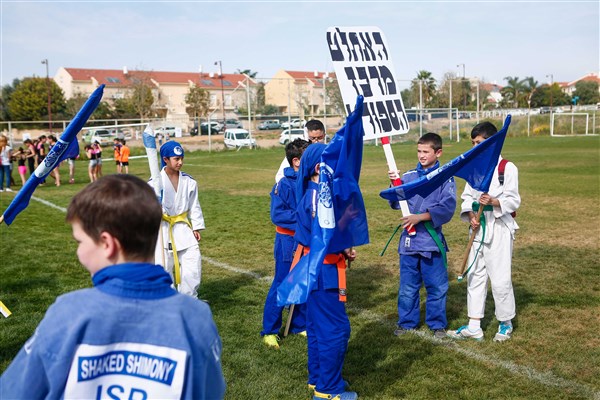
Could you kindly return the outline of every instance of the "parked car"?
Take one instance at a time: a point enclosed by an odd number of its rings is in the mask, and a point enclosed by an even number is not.
[[[171,125],[164,125],[166,126],[161,126],[154,129],[156,135],[161,135],[166,138],[167,137],[175,137],[176,135],[177,128],[175,126]]]
[[[220,134],[223,128],[224,127],[220,123],[215,121],[211,121],[210,124],[211,129],[210,130],[211,135]],[[204,122],[200,124],[200,134],[203,135],[208,135],[209,133],[209,124],[208,122]],[[190,130],[190,136],[194,136],[198,135],[198,128],[199,127],[195,126]]]
[[[304,129],[287,129],[283,131],[280,133],[279,143],[283,145],[287,145],[290,142],[298,138],[305,139],[306,139],[305,133]]]
[[[250,137],[249,132],[244,129],[235,128],[231,129],[226,129],[224,135],[224,143],[227,148],[234,148],[239,149],[243,147],[255,148],[257,147],[256,140]]]
[[[243,125],[242,124],[239,120],[235,119],[226,119],[225,124],[225,129],[232,129],[236,128],[243,129]]]
[[[281,124],[279,120],[266,120],[264,121],[258,125],[258,129],[261,130],[268,130],[277,129],[281,128]]]
[[[551,111],[551,107],[540,107],[539,113],[542,114],[550,113]]]
[[[83,142],[87,144],[91,144],[97,141],[101,146],[105,146],[109,145],[113,143],[113,139],[117,137],[116,132],[112,132],[107,129],[99,129],[95,130],[91,129],[82,135]]]
[[[281,124],[281,128],[283,129],[300,128],[304,128],[306,121],[301,119],[292,119],[291,121],[287,122],[287,121]]]

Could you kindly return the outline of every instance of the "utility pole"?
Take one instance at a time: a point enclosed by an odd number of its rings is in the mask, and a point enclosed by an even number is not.
[[[219,65],[219,74],[221,86],[222,107],[223,119],[223,129],[227,128],[226,127],[226,117],[225,112],[224,93],[223,78],[222,69],[222,65],[221,61],[217,61],[216,60],[215,65]]]
[[[465,67],[465,63],[461,63],[463,64],[458,64],[457,67],[463,66],[462,67],[462,73],[463,71],[462,78],[462,82],[461,84],[463,92],[463,110],[466,110],[466,95],[467,97],[465,84],[466,82]]]
[[[49,77],[49,66],[48,59],[45,59],[41,61],[41,63],[46,65],[46,73],[47,95],[47,109],[49,121],[48,120],[49,133],[52,134],[52,124],[51,103],[51,89]]]

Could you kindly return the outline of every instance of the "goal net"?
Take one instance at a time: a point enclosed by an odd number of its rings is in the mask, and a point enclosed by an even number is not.
[[[556,136],[560,137],[569,136],[581,136],[590,135],[589,117],[589,113],[553,113],[552,116],[550,131],[551,136]]]

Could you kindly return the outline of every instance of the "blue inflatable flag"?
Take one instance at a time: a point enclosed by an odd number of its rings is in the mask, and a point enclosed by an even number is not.
[[[104,84],[102,84],[94,91],[67,127],[55,145],[53,145],[48,154],[23,186],[0,218],[0,224],[3,220],[9,226],[18,214],[27,207],[32,195],[36,188],[49,174],[53,170],[64,160],[68,158],[75,158],[79,153],[79,145],[76,138],[78,134],[99,104],[103,94]]]
[[[278,288],[277,298],[279,306],[305,303],[316,281],[320,267],[326,255],[330,253],[339,253],[345,249],[369,243],[368,226],[364,203],[358,183],[362,161],[363,141],[364,132],[362,123],[363,97],[359,95],[354,112],[349,115],[345,126],[339,130],[322,153],[320,166],[317,217],[312,220],[310,250],[308,255],[302,258]]]
[[[471,149],[435,170],[415,181],[382,191],[379,196],[391,201],[407,200],[415,195],[425,197],[447,180],[453,176],[457,176],[466,180],[474,189],[484,192],[488,191],[512,117],[508,115],[502,129],[492,136]]]

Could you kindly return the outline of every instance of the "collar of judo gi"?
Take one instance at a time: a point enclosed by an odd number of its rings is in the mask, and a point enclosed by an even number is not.
[[[416,170],[418,174],[419,177],[421,177],[439,168],[439,161],[435,161],[437,162],[431,167],[427,169],[424,169],[420,163],[417,163],[417,167]]]
[[[301,199],[305,192],[311,177],[315,173],[315,168],[321,161],[321,155],[326,147],[327,146],[321,143],[315,143],[308,146],[302,155],[299,169],[297,173],[296,188],[296,198]]]
[[[124,263],[107,267],[98,271],[93,275],[92,280],[95,287],[106,293],[123,297],[153,299],[164,298],[176,294],[175,290],[171,288],[172,280],[170,276],[162,266],[148,263]]]
[[[160,150],[161,164],[162,169],[165,165],[163,158],[165,157],[169,158],[170,157],[184,157],[184,151],[182,147],[179,142],[173,141],[168,141],[161,146]]]

